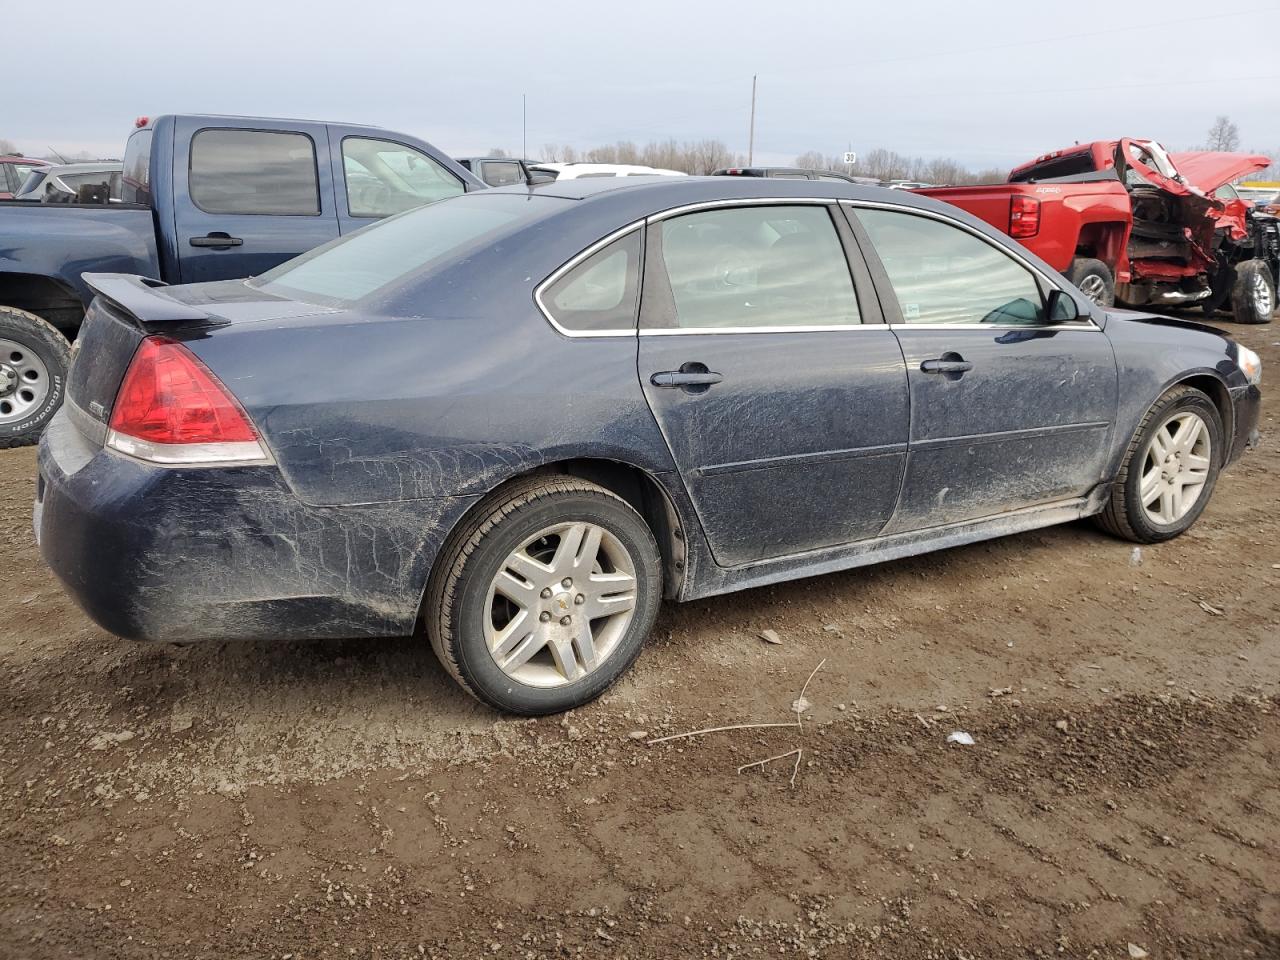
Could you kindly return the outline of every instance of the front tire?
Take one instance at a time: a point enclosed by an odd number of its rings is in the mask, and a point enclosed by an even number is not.
[[[1264,261],[1255,259],[1237,265],[1235,278],[1231,291],[1231,305],[1235,322],[1245,324],[1265,324],[1270,322],[1276,306],[1276,292],[1268,265]]]
[[[1202,391],[1188,386],[1176,386],[1165,393],[1150,409],[1135,432],[1105,508],[1096,519],[1104,531],[1138,543],[1156,543],[1171,539],[1188,530],[1202,513],[1212,494],[1225,450],[1222,420],[1213,402]]]
[[[513,485],[480,509],[451,536],[442,551],[428,589],[425,616],[428,635],[439,660],[464,689],[491,707],[521,715],[542,715],[571,709],[598,697],[634,662],[655,621],[662,593],[662,570],[658,547],[646,522],[627,502],[599,485],[569,476],[536,477]]]
[[[59,408],[65,395],[67,371],[70,364],[70,343],[56,328],[39,316],[16,308],[0,306],[0,449],[35,444],[46,425]]]

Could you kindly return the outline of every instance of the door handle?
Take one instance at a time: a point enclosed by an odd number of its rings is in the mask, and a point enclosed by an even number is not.
[[[657,387],[682,389],[685,393],[696,394],[706,392],[713,385],[721,382],[723,378],[721,374],[710,370],[705,364],[698,362],[686,362],[676,371],[662,371],[651,375],[650,382]]]
[[[224,232],[212,232],[202,237],[190,237],[189,244],[194,247],[202,247],[218,249],[224,249],[243,245],[244,239],[231,236]]]
[[[671,388],[695,386],[710,386],[721,382],[723,378],[722,374],[711,372],[691,372],[668,371],[655,373],[651,377],[651,382],[654,386]]]
[[[923,361],[920,366],[921,371],[927,373],[939,373],[962,374],[973,369],[973,362],[958,360],[933,359]]]

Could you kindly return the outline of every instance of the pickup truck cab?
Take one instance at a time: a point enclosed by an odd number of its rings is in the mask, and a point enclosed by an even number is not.
[[[440,150],[416,138],[371,127],[310,121],[199,115],[171,115],[139,119],[125,149],[119,192],[106,204],[36,204],[0,201],[0,447],[32,443],[63,400],[70,343],[93,296],[81,274],[107,271],[136,274],[160,283],[188,283],[249,277],[388,215],[485,186]]]
[[[1090,298],[1107,306],[1116,301],[1128,306],[1202,304],[1209,314],[1229,302],[1237,322],[1268,323],[1276,304],[1275,289],[1280,267],[1267,253],[1247,203],[1230,188],[1231,181],[1270,164],[1266,156],[1208,151],[1170,153],[1156,141],[1124,139],[1085,144],[1047,153],[1010,171],[1007,183],[967,187],[939,187],[914,191],[957,205],[1016,238],[1068,277]]]

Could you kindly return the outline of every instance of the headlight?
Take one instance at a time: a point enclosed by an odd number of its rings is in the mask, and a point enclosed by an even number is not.
[[[1257,353],[1237,343],[1237,364],[1244,373],[1251,384],[1256,385],[1260,384],[1262,369],[1261,360]]]

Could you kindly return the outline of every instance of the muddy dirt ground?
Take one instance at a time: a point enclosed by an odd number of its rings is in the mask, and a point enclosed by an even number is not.
[[[482,710],[449,683],[422,640],[138,646],[103,633],[75,608],[40,564],[29,525],[35,455],[28,449],[0,453],[0,958],[626,957],[1193,958],[1280,957],[1280,405],[1273,385],[1264,416],[1264,445],[1223,478],[1208,512],[1188,536],[1140,552],[1081,523],[858,571],[666,609],[653,642],[629,677],[602,700],[565,718],[518,721]],[[648,746],[647,740],[709,726],[795,720],[791,705],[817,665],[800,725],[711,734]],[[1272,385],[1280,368],[1280,326],[1229,329],[1263,355]],[[797,749],[791,756],[739,772],[740,765]],[[948,745],[954,730],[970,732],[975,746]]]

